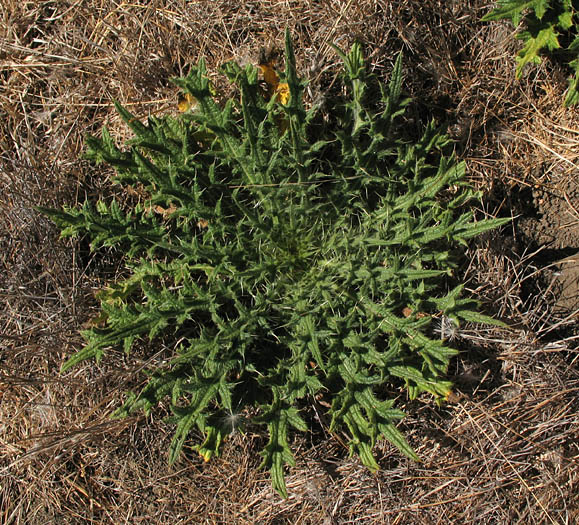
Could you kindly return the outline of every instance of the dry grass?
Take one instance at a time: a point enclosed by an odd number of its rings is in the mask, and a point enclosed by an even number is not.
[[[0,7],[0,359],[0,486],[2,523],[313,523],[439,523],[570,524],[579,522],[579,397],[577,295],[579,115],[561,106],[565,75],[555,63],[530,69],[521,83],[514,79],[515,43],[509,25],[478,23],[488,7],[483,1],[400,0],[322,1],[293,0],[249,2],[160,0],[75,2],[5,0]],[[56,229],[32,208],[36,205],[54,206],[121,191],[109,184],[108,172],[82,161],[83,138],[107,123],[117,138],[128,134],[111,107],[114,97],[141,116],[158,112],[174,112],[178,94],[167,79],[186,72],[189,64],[204,56],[212,73],[225,60],[255,61],[262,46],[279,46],[286,25],[295,35],[299,69],[310,79],[309,99],[330,96],[337,88],[338,61],[328,43],[347,47],[356,37],[362,40],[376,74],[385,78],[398,51],[405,51],[406,89],[414,97],[410,125],[434,118],[457,140],[457,154],[467,160],[473,181],[488,192],[482,212],[518,216],[511,230],[482,240],[471,249],[464,272],[470,286],[491,312],[509,322],[511,330],[485,332],[466,326],[458,334],[457,344],[465,351],[455,363],[456,397],[439,409],[426,400],[409,403],[403,426],[424,462],[417,464],[403,459],[389,445],[381,444],[381,471],[374,476],[346,455],[345,436],[328,434],[321,409],[318,432],[295,438],[298,465],[288,475],[289,500],[273,495],[266,472],[258,470],[261,436],[235,434],[225,446],[222,457],[206,465],[192,454],[170,469],[165,462],[172,428],[161,421],[162,409],[151,416],[111,422],[107,417],[142,363],[136,360],[98,366],[88,363],[61,377],[58,366],[82,343],[77,332],[94,313],[93,291],[120,270],[116,259],[90,256],[82,244],[58,242]]]

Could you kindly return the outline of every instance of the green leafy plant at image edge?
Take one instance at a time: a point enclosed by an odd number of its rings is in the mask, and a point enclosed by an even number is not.
[[[564,51],[568,58],[569,65],[574,74],[569,79],[569,85],[566,95],[565,106],[579,104],[579,25],[577,21],[573,0],[499,0],[497,8],[483,17],[483,21],[509,19],[517,27],[523,18],[525,25],[525,30],[517,34],[517,38],[523,40],[525,44],[517,56],[517,77],[521,77],[523,68],[529,63],[541,63],[540,53],[545,52],[551,53],[562,48],[559,38],[562,34],[569,35],[571,39]]]
[[[432,333],[435,318],[443,316],[451,320],[501,324],[478,312],[475,300],[461,297],[463,286],[451,286],[456,249],[473,237],[505,223],[508,219],[475,220],[464,205],[477,196],[463,181],[466,167],[438,151],[449,142],[430,125],[417,143],[402,141],[399,120],[408,101],[401,98],[401,58],[396,63],[388,87],[378,86],[366,70],[360,46],[356,43],[347,55],[336,48],[344,62],[344,78],[349,98],[333,107],[334,129],[317,119],[318,109],[303,107],[304,82],[298,78],[290,36],[286,33],[286,63],[279,82],[287,83],[289,100],[265,96],[255,67],[227,63],[222,71],[239,89],[241,97],[218,104],[202,59],[187,77],[174,81],[197,102],[196,108],[176,117],[150,117],[145,125],[118,104],[119,113],[135,135],[128,150],[118,149],[105,128],[101,139],[89,138],[89,158],[114,166],[118,184],[138,187],[148,198],[126,213],[116,201],[60,210],[42,209],[61,227],[65,236],[89,235],[92,250],[115,246],[125,254],[128,276],[99,292],[102,312],[94,326],[83,333],[88,344],[64,364],[63,371],[88,358],[102,359],[108,349],[120,346],[129,354],[138,338],[157,350],[163,345],[174,353],[148,372],[145,388],[129,397],[115,415],[124,416],[140,408],[147,412],[164,400],[168,401],[176,428],[168,457],[175,462],[191,430],[200,432],[204,439],[194,448],[207,460],[219,452],[221,443],[243,414],[252,426],[266,426],[269,439],[262,452],[264,466],[270,470],[274,488],[285,498],[284,465],[293,465],[289,429],[308,431],[308,406],[320,401],[327,406],[331,432],[347,428],[350,448],[370,470],[379,469],[372,451],[378,438],[386,438],[408,457],[419,459],[395,425],[405,414],[394,406],[403,386],[411,399],[425,391],[442,400],[452,387],[444,378],[451,358],[458,352]],[[368,104],[372,88],[380,106]]]

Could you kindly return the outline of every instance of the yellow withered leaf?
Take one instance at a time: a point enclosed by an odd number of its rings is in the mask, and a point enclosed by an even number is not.
[[[258,64],[264,79],[268,87],[271,92],[275,92],[278,86],[279,82],[279,77],[276,72],[273,66],[273,62],[271,60],[270,62]]]
[[[158,205],[154,207],[154,212],[163,216],[164,219],[167,219],[173,213],[177,210],[177,208],[175,204],[171,203],[169,207],[170,208],[162,208],[164,207]]]
[[[266,62],[260,62],[258,66],[262,74],[264,80],[267,85],[267,89],[269,97],[275,96],[280,103],[284,105],[288,103],[290,96],[289,86],[286,82],[281,83],[278,75],[274,67],[274,60],[270,60]]]
[[[197,101],[194,96],[187,92],[184,96],[179,99],[178,106],[178,110],[183,113],[194,109],[197,105]]]
[[[285,105],[288,103],[290,96],[290,92],[289,87],[287,83],[279,83],[275,89],[275,93],[278,99],[281,104]]]

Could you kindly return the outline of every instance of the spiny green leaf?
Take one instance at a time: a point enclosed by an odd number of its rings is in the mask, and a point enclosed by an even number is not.
[[[510,18],[515,26],[519,24],[521,18],[526,9],[534,8],[538,18],[542,18],[548,6],[550,0],[499,0],[497,8],[483,16],[482,20],[485,21],[498,20],[508,18]]]
[[[517,58],[517,68],[516,73],[518,77],[521,77],[523,69],[527,63],[541,63],[539,52],[544,49],[551,51],[560,47],[557,33],[553,25],[540,30],[536,36],[527,32],[521,33],[520,37],[526,41],[524,46]]]
[[[178,459],[187,437],[197,420],[197,414],[193,412],[179,418],[173,439],[170,446],[169,453],[169,464],[174,464]]]
[[[579,26],[576,17],[573,0],[499,0],[497,8],[483,16],[484,21],[506,19],[510,18],[516,27],[524,17],[525,29],[517,34],[517,38],[522,39],[525,43],[523,48],[517,56],[517,76],[520,77],[526,64],[531,63],[540,63],[542,53],[549,53],[560,48],[559,35],[563,32],[577,39]],[[579,103],[579,99],[576,95],[576,84],[570,76],[570,84],[565,100],[565,105],[571,105]],[[576,71],[575,61],[574,57],[578,55],[572,44],[566,50],[571,57],[569,64],[570,68]]]
[[[477,222],[468,224],[461,227],[457,234],[462,239],[469,239],[478,236],[485,232],[490,231],[513,221],[509,216],[505,218],[485,219]]]
[[[405,455],[409,458],[415,461],[421,461],[419,457],[409,444],[400,431],[391,423],[379,423],[380,431],[386,440],[387,440],[394,445]]]
[[[466,321],[484,324],[506,328],[508,326],[503,322],[494,318],[472,310],[459,310],[453,313],[458,317]]]

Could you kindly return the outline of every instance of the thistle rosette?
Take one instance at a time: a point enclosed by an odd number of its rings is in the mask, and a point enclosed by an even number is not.
[[[241,97],[218,103],[208,80],[203,60],[186,78],[174,80],[196,107],[176,117],[151,117],[145,125],[117,103],[119,113],[135,135],[128,149],[119,149],[105,129],[101,139],[88,139],[90,158],[114,166],[118,185],[139,185],[148,201],[125,212],[116,201],[61,211],[45,210],[68,235],[89,235],[93,251],[111,245],[123,252],[129,275],[100,292],[101,324],[83,332],[88,344],[64,364],[63,371],[88,358],[102,359],[109,348],[121,345],[128,354],[137,339],[167,344],[175,352],[166,364],[150,370],[143,390],[130,394],[116,416],[142,409],[149,413],[161,400],[169,400],[176,431],[168,458],[174,463],[193,428],[205,436],[194,448],[207,460],[217,453],[231,426],[223,424],[229,414],[251,408],[250,424],[266,427],[270,438],[262,453],[264,466],[271,470],[273,487],[285,497],[284,466],[293,464],[289,430],[308,431],[307,406],[318,401],[329,408],[330,432],[344,427],[351,435],[349,447],[371,470],[379,467],[372,450],[378,438],[384,437],[410,458],[419,459],[395,425],[404,415],[394,404],[403,387],[412,399],[424,391],[443,399],[452,386],[445,378],[450,358],[458,352],[432,335],[431,322],[442,315],[455,321],[497,322],[477,312],[475,300],[461,297],[462,285],[451,286],[458,248],[474,236],[505,223],[508,219],[475,220],[465,205],[477,195],[464,182],[465,166],[439,153],[448,140],[429,125],[417,143],[405,143],[395,123],[402,118],[407,101],[401,97],[401,58],[397,58],[388,87],[380,86],[366,70],[360,46],[356,43],[348,54],[337,49],[344,62],[348,101],[337,101],[331,111],[337,128],[322,124],[316,108],[306,109],[303,102],[304,83],[297,75],[293,46],[286,32],[285,71],[276,73],[287,91],[284,96],[264,96],[256,67],[227,63],[222,70],[239,89]],[[375,89],[380,99],[379,107],[369,102],[369,91]]]

